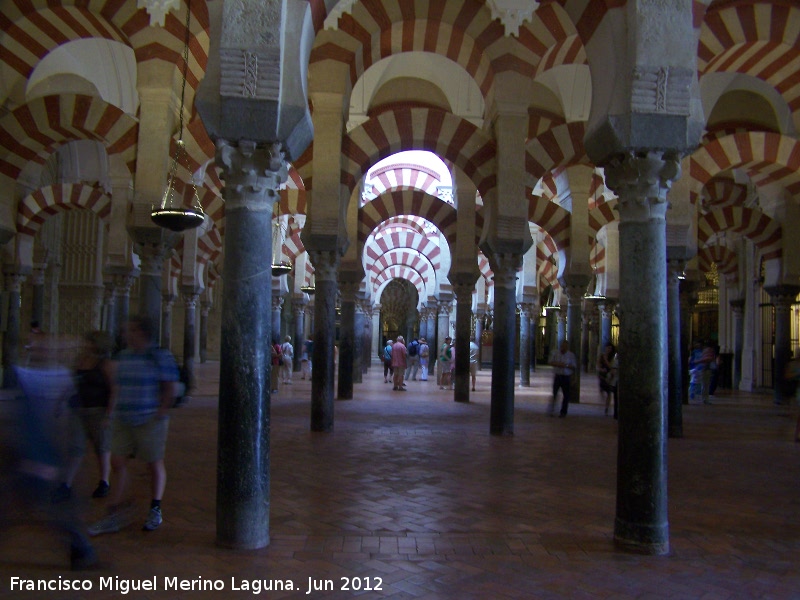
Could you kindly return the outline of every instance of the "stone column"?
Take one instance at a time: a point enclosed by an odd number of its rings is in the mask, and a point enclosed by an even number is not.
[[[683,375],[681,331],[680,280],[686,264],[683,260],[669,260],[667,266],[667,287],[668,351],[669,355],[668,362],[668,436],[672,438],[683,438],[682,419],[683,389]]]
[[[130,290],[139,272],[119,273],[113,276],[114,284],[114,301],[115,315],[114,319],[115,327],[113,334],[118,348],[124,347],[124,341],[121,336],[121,328],[125,325],[129,318],[130,296]]]
[[[200,317],[199,348],[199,356],[201,365],[207,361],[208,322],[211,305],[211,301],[203,300],[200,304],[201,308]]]
[[[352,378],[354,383],[363,383],[364,361],[364,350],[367,332],[366,331],[366,322],[364,308],[365,301],[361,298],[357,298],[354,307],[354,337]]]
[[[485,313],[485,309],[481,308],[478,308],[475,313],[475,343],[479,345],[478,360],[478,371],[482,370],[482,338]]]
[[[742,374],[742,357],[744,337],[744,331],[743,314],[745,303],[745,299],[737,299],[730,302],[733,315],[734,325],[733,330],[734,339],[733,350],[734,348],[732,387],[734,389],[738,389]]]
[[[253,142],[241,141],[237,144],[217,139],[217,164],[224,170],[226,234],[224,238],[225,272],[221,310],[222,334],[220,348],[220,369],[216,517],[217,543],[222,546],[243,549],[254,549],[269,545],[270,474],[270,433],[271,311],[272,214],[279,187],[286,178],[287,170],[281,145],[276,143],[268,148],[259,147]]]
[[[4,283],[5,291],[8,296],[8,312],[6,316],[2,346],[3,384],[4,389],[14,388],[18,382],[14,371],[14,367],[19,364],[19,348],[21,341],[21,289],[27,275],[17,271],[4,271]]]
[[[773,396],[775,404],[784,404],[788,401],[784,394],[786,380],[785,375],[787,365],[791,359],[791,306],[800,291],[800,286],[785,284],[765,288],[774,305],[775,339],[773,371]]]
[[[607,300],[598,306],[600,318],[600,344],[602,350],[609,344],[612,343],[612,323],[614,303]]]
[[[281,335],[281,325],[282,309],[284,302],[284,298],[274,291],[271,296],[272,301],[271,304],[271,323],[272,339],[276,340],[280,343],[284,343]]]
[[[189,388],[193,387],[194,381],[195,333],[196,335],[196,307],[199,294],[197,290],[191,287],[187,287],[182,293],[184,304],[184,324],[183,347],[183,369],[189,383]]]
[[[692,316],[694,307],[697,302],[697,296],[694,290],[696,283],[683,280],[680,284],[680,292],[679,296],[680,308],[680,322],[681,330],[680,334],[681,368],[682,376],[681,380],[682,384],[681,390],[682,398],[682,404],[689,404],[689,380],[688,365],[690,348],[692,341]]]
[[[446,300],[440,299],[437,304],[436,308],[437,318],[436,328],[437,334],[437,338],[435,347],[436,351],[431,353],[438,358],[438,351],[444,342],[446,337],[452,337],[450,333],[450,314],[452,310],[452,302]],[[437,383],[441,378],[441,363],[437,360],[435,365],[436,369]]]
[[[493,329],[494,333],[491,390],[490,425],[490,433],[494,435],[514,435],[514,381],[515,377],[514,348],[516,337],[516,287],[517,273],[522,263],[522,254],[503,254],[495,253],[491,258],[491,266],[494,273],[495,288]]]
[[[116,331],[114,301],[114,288],[113,281],[108,281],[104,283],[103,303],[103,317],[101,327],[103,330],[111,335]]]
[[[579,367],[574,373],[570,387],[570,403],[580,403],[581,396],[580,391],[580,384],[581,376],[580,361],[582,344],[581,340],[582,320],[582,302],[590,279],[590,275],[578,274],[565,276],[565,290],[567,297],[567,339],[569,343],[569,350],[573,352],[578,362]]]
[[[146,316],[154,323],[157,332],[161,316],[162,286],[162,270],[164,262],[171,252],[172,243],[159,243],[149,244],[137,244],[136,247],[140,260],[139,292],[138,313]]]
[[[561,342],[567,339],[566,327],[567,321],[567,311],[564,310],[562,305],[555,314],[556,324],[556,342],[553,344],[552,349],[558,348]]]
[[[368,373],[373,354],[373,306],[369,300],[364,299],[359,303],[363,314],[364,325],[361,352],[361,358],[362,382],[363,380],[363,375]]]
[[[41,327],[44,318],[45,266],[41,265],[34,268],[31,275],[32,293],[31,320],[39,322]]]
[[[472,297],[476,278],[470,274],[463,275],[457,274],[454,278],[460,281],[454,281],[454,290],[456,294],[455,365],[454,400],[458,402],[469,402],[470,394],[469,348],[470,344],[472,311],[471,313]]]
[[[530,376],[532,361],[531,342],[532,336],[531,334],[532,330],[531,323],[532,317],[535,313],[536,304],[531,303],[523,303],[519,305],[520,311],[520,387],[530,387]]]
[[[428,338],[428,311],[426,306],[423,306],[419,312],[420,317],[419,334],[419,338]]]
[[[338,374],[338,386],[337,399],[353,399],[353,380],[355,333],[355,295],[359,285],[350,281],[339,280],[339,288],[341,295],[340,336]]]
[[[162,298],[161,307],[162,312],[161,319],[161,348],[171,350],[172,317],[175,298],[175,294],[164,294]]]
[[[292,300],[292,306],[294,317],[294,323],[295,327],[294,334],[294,348],[293,371],[300,371],[301,367],[301,358],[304,350],[305,340],[305,312],[306,300],[303,298],[296,298]]]
[[[444,339],[442,336],[440,342],[437,333],[437,314],[438,306],[430,306],[427,311],[428,320],[427,329],[429,335],[427,338],[428,343],[431,348],[431,356],[435,358],[439,347]],[[434,375],[433,365],[429,363],[429,371],[430,375]]]
[[[311,406],[311,422],[310,427],[312,431],[329,432],[333,430],[334,422],[334,354],[337,284],[337,274],[341,254],[336,250],[319,250],[309,249],[309,254],[315,269],[315,282],[316,288],[315,299],[312,383]]]
[[[654,554],[665,554],[669,548],[667,497],[666,428],[667,318],[666,293],[666,196],[671,182],[680,176],[680,165],[677,159],[655,152],[629,152],[612,160],[606,168],[607,186],[619,195],[620,282],[620,350],[619,383],[620,391],[617,484],[617,514],[615,524],[615,541],[622,546]]]

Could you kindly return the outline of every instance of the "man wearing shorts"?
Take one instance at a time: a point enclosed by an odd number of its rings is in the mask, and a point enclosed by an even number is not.
[[[89,527],[90,535],[116,532],[127,524],[127,516],[122,509],[122,502],[128,479],[127,462],[129,457],[136,457],[148,463],[150,469],[152,498],[150,509],[142,530],[153,531],[162,523],[161,502],[166,483],[166,472],[164,459],[169,420],[167,412],[173,403],[177,392],[178,370],[174,359],[169,351],[153,347],[154,326],[150,319],[141,316],[132,318],[128,323],[125,332],[127,347],[119,353],[115,380],[111,400],[111,464],[117,483],[112,491],[108,516]]]

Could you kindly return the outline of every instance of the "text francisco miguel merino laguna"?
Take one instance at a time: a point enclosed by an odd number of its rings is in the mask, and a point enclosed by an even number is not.
[[[117,576],[100,577],[95,580],[60,576],[48,579],[29,579],[14,576],[10,577],[10,591],[114,591],[124,594],[141,591],[244,591],[256,594],[273,591],[304,591],[290,579],[244,579],[231,577],[227,586],[225,580],[199,577],[188,579],[173,577],[128,579]],[[382,591],[383,580],[379,577],[341,577],[336,581],[332,579],[316,579],[309,577],[305,593],[310,594],[317,591]]]

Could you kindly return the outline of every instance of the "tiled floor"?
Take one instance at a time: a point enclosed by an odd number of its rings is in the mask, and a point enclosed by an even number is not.
[[[470,404],[454,403],[450,392],[438,390],[434,382],[409,382],[407,394],[392,392],[376,365],[356,388],[354,400],[335,402],[335,433],[309,433],[310,382],[297,379],[273,397],[271,453],[271,546],[247,553],[215,547],[216,390],[218,383],[218,363],[200,365],[202,387],[190,405],[173,414],[168,452],[169,483],[164,501],[164,524],[156,533],[142,533],[138,523],[118,534],[94,538],[105,563],[103,570],[83,575],[94,584],[90,593],[9,591],[10,576],[47,579],[69,574],[63,550],[49,531],[20,524],[0,537],[0,598],[118,598],[120,591],[99,589],[101,576],[137,581],[156,578],[159,592],[130,592],[130,598],[352,598],[497,599],[508,598],[800,598],[800,445],[792,442],[795,415],[789,407],[775,407],[767,395],[720,393],[712,406],[684,406],[684,439],[669,441],[669,497],[671,553],[663,558],[628,554],[614,549],[616,423],[597,404],[595,380],[584,377],[582,404],[572,406],[568,419],[550,419],[546,414],[550,376],[546,369],[535,374],[532,388],[517,388],[514,437],[489,436],[489,371],[482,371]],[[220,581],[225,590],[213,592],[164,590],[166,577]],[[138,511],[143,521],[147,507],[148,474],[140,464],[134,469]],[[246,581],[293,581],[295,592],[242,590]],[[95,482],[94,464],[86,462],[78,485],[87,497]],[[354,592],[340,589],[346,577],[381,590]],[[86,520],[102,514],[103,501],[86,501]],[[335,589],[307,594],[309,578]]]

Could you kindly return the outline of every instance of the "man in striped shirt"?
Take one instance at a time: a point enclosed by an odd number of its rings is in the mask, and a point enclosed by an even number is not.
[[[133,455],[148,463],[151,475],[152,502],[143,530],[153,531],[162,523],[161,500],[166,486],[166,472],[164,458],[169,422],[168,411],[173,405],[177,392],[178,370],[173,355],[167,350],[156,348],[153,343],[154,325],[148,317],[137,316],[129,320],[125,332],[127,347],[117,355],[115,382],[110,401],[112,467],[118,483],[113,487],[108,516],[89,527],[90,535],[116,532],[127,524],[127,516],[121,507],[128,477],[126,460]]]

